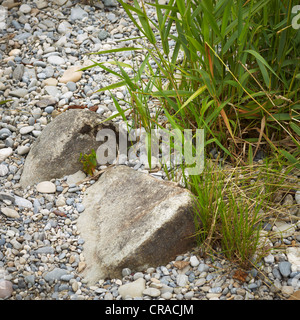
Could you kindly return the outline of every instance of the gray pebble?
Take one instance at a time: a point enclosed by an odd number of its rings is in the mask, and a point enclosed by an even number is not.
[[[53,106],[49,106],[45,108],[45,112],[48,112],[46,113],[51,114],[53,112],[54,108]]]
[[[76,91],[77,87],[76,83],[74,82],[68,82],[66,85],[69,90],[73,92]]]
[[[43,276],[46,281],[49,282],[56,280],[58,280],[64,275],[68,274],[68,271],[65,269],[58,268],[54,268],[52,271],[48,272],[44,275]]]
[[[128,268],[124,268],[122,271],[122,275],[123,277],[128,276],[131,274],[131,270]]]
[[[143,278],[144,276],[145,275],[141,272],[138,272],[133,275],[133,279],[136,280],[140,278]]]
[[[284,261],[280,262],[278,266],[279,268],[279,270],[282,275],[282,276],[287,277],[290,275],[291,271],[291,263],[287,261]]]
[[[0,130],[0,138],[1,140],[5,140],[7,137],[11,136],[12,132],[7,128],[3,128],[1,129]]]
[[[54,254],[54,249],[52,247],[46,246],[45,247],[37,248],[39,249],[35,250],[35,253],[38,254]]]
[[[84,211],[85,209],[84,205],[81,203],[77,203],[76,206],[77,211],[80,213]]]
[[[188,276],[184,274],[179,274],[178,276],[177,274],[176,281],[177,285],[180,287],[185,287],[183,286],[187,285],[188,281]]]

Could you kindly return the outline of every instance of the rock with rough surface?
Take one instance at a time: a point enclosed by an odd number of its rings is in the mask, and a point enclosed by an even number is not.
[[[62,113],[50,122],[45,128],[42,133],[32,145],[25,162],[23,172],[20,181],[21,186],[25,188],[30,185],[55,178],[61,178],[67,175],[72,174],[82,169],[82,165],[79,160],[80,154],[90,154],[92,149],[96,150],[102,142],[96,140],[97,132],[105,125],[100,125],[101,117],[96,113],[86,109],[78,110],[73,109]]]
[[[78,228],[81,233],[81,237],[85,240],[84,247],[84,254],[87,265],[84,275],[88,282],[95,283],[100,279],[120,277],[123,269],[127,267],[136,271],[142,271],[153,265],[161,265],[175,258],[176,255],[191,249],[195,244],[195,238],[190,237],[195,231],[192,211],[193,207],[193,201],[190,192],[171,182],[158,180],[144,173],[138,172],[125,166],[117,166],[109,169],[100,177],[98,181],[88,188],[83,200],[85,210],[80,216],[78,223]]]

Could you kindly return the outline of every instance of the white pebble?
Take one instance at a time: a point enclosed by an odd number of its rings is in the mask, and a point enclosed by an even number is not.
[[[19,9],[19,11],[26,14],[26,13],[30,13],[32,9],[31,8],[28,4],[22,4]]]
[[[190,261],[191,266],[193,267],[197,267],[200,263],[200,262],[196,256],[191,256]]]

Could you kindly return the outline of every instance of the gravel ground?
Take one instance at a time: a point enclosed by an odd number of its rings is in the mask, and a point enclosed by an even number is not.
[[[36,0],[24,2],[7,10],[2,8],[5,17],[0,22],[0,96],[14,101],[0,107],[0,203],[1,207],[0,222],[0,299],[17,300],[115,300],[131,299],[140,300],[285,300],[300,288],[300,251],[299,220],[291,223],[283,222],[281,228],[285,230],[282,237],[269,240],[272,246],[280,246],[246,273],[219,255],[202,259],[196,250],[177,257],[164,266],[154,266],[142,272],[133,272],[125,267],[122,279],[104,279],[89,288],[80,273],[85,267],[83,247],[84,242],[77,230],[76,221],[84,208],[81,202],[84,190],[95,181],[89,181],[78,186],[66,184],[71,177],[49,181],[48,188],[55,188],[53,193],[42,193],[36,185],[23,190],[19,183],[24,162],[32,144],[49,122],[68,105],[78,105],[97,106],[95,111],[107,117],[113,115],[116,110],[109,92],[95,93],[96,90],[117,81],[115,76],[106,74],[100,68],[84,71],[79,79],[69,78],[66,72],[72,67],[90,64],[88,53],[135,44],[129,38],[138,36],[139,32],[126,16],[125,11],[112,0],[105,1],[105,6],[100,2],[96,8],[73,1],[61,6],[65,1],[57,0],[51,1]],[[133,64],[133,52],[129,51],[113,55],[92,56],[99,62],[107,61],[115,57],[124,63]],[[299,190],[295,196],[289,195],[285,201],[296,206],[292,214],[300,215]],[[113,91],[122,107],[126,108],[127,89],[121,88]],[[145,170],[144,166],[136,164],[135,170]],[[5,0],[1,4],[9,7],[12,2]],[[67,79],[66,84],[59,81],[64,75]],[[164,178],[164,171],[155,174]],[[143,61],[142,52],[136,59]],[[149,15],[154,15],[153,9],[149,9]],[[114,121],[123,121],[118,117]]]

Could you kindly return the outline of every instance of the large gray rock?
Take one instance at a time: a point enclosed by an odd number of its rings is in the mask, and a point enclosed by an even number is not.
[[[20,181],[21,186],[25,188],[30,185],[43,181],[49,180],[53,178],[61,178],[66,175],[72,174],[83,168],[79,160],[80,153],[89,154],[93,148],[95,152],[102,142],[96,141],[97,132],[104,126],[109,126],[109,124],[100,125],[102,118],[96,113],[86,109],[70,109],[53,119],[45,128],[42,133],[34,143],[31,148],[25,162],[23,172]]]
[[[78,222],[78,228],[85,242],[83,251],[87,266],[83,275],[90,284],[95,283],[100,279],[111,278],[120,278],[122,269],[127,267],[135,271],[142,271],[151,266],[158,266],[168,262],[195,246],[195,237],[190,237],[195,231],[193,216],[193,201],[189,191],[180,187],[173,183],[156,179],[144,173],[138,172],[125,166],[119,166],[108,169],[97,182],[87,189],[83,202],[85,210],[80,216]]]

